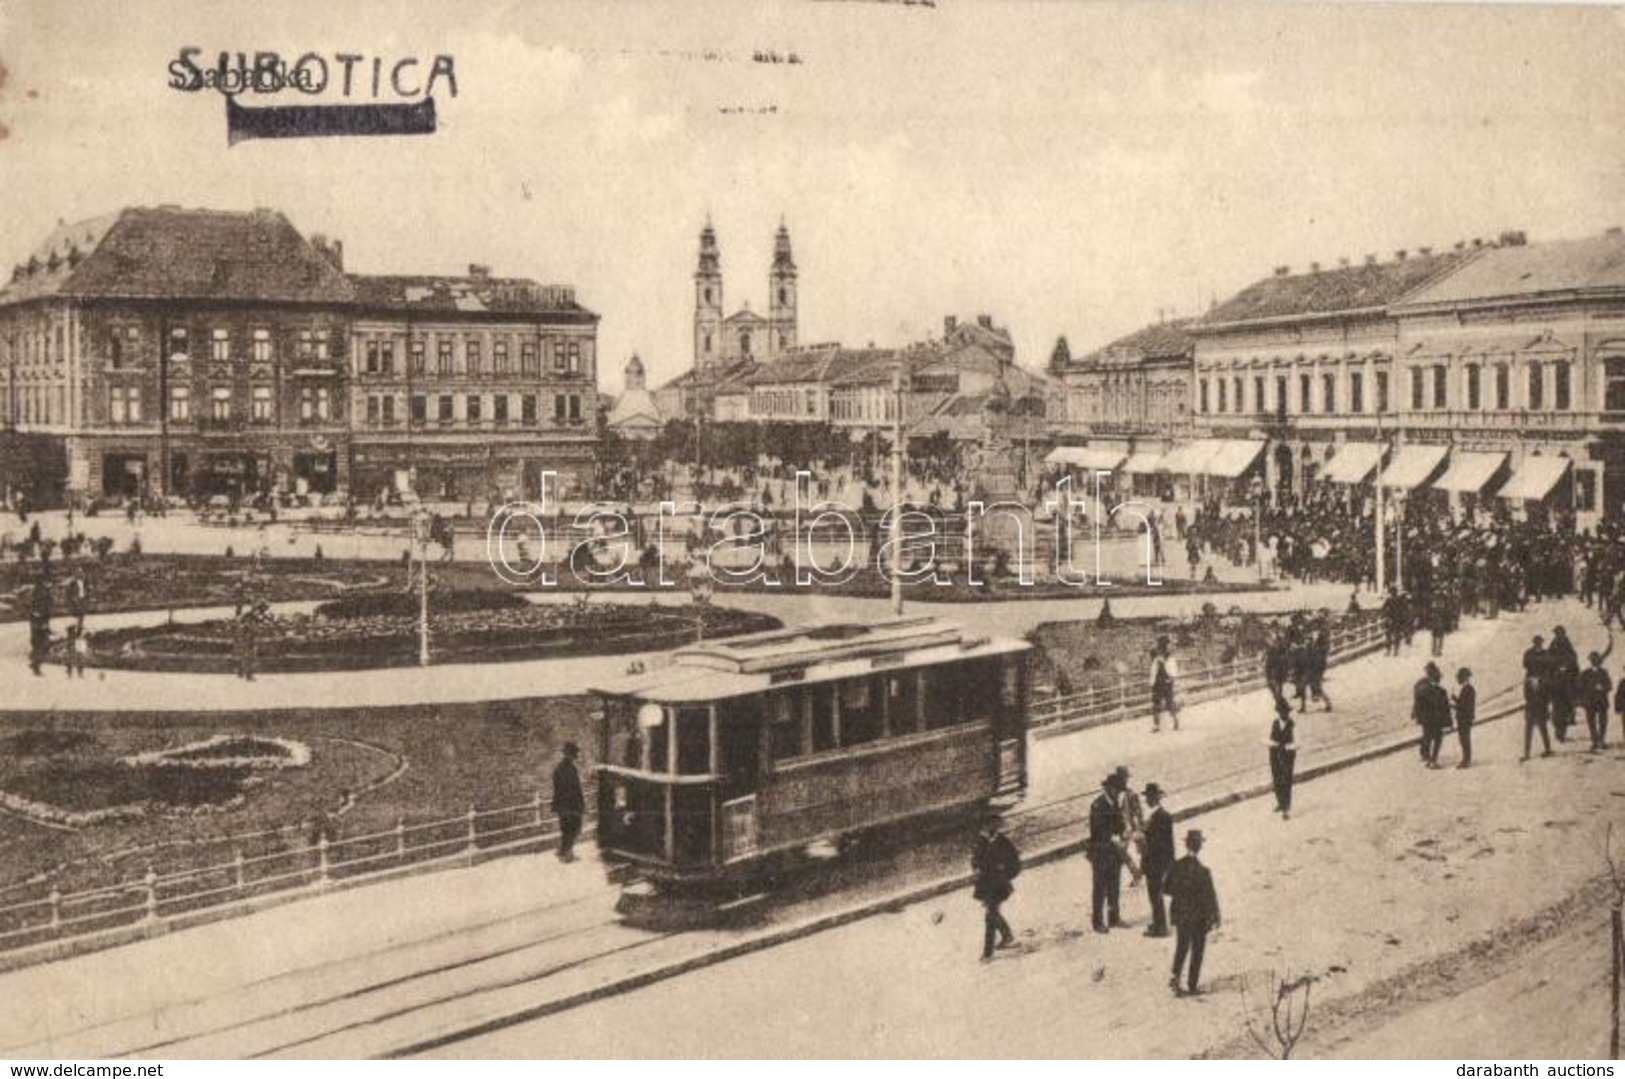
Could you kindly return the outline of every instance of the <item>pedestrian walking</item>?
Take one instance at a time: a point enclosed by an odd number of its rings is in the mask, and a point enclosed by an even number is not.
[[[973,896],[984,907],[984,930],[981,960],[985,963],[993,958],[994,950],[1012,948],[1016,942],[1012,931],[1000,908],[1013,893],[1013,882],[1021,870],[1019,854],[1013,843],[1002,829],[997,815],[990,813],[984,817],[972,854],[972,867],[974,875]]]
[[[1476,689],[1472,683],[1472,673],[1469,668],[1463,667],[1458,670],[1456,677],[1458,689],[1453,702],[1456,729],[1461,752],[1461,759],[1457,767],[1462,770],[1470,767],[1472,756],[1472,730],[1476,717]]]
[[[552,775],[553,796],[551,806],[559,825],[559,843],[556,854],[561,863],[575,861],[574,846],[581,832],[586,808],[583,787],[576,761],[580,754],[579,746],[574,741],[566,741],[562,748],[562,756]]]
[[[1221,926],[1221,913],[1212,874],[1199,858],[1204,842],[1203,832],[1193,829],[1185,837],[1187,854],[1172,865],[1165,879],[1165,892],[1170,900],[1170,919],[1176,932],[1176,947],[1169,985],[1176,995],[1195,995],[1200,993],[1199,983],[1208,932]],[[1184,988],[1180,984],[1189,959],[1189,969]]]
[[[1604,663],[1612,648],[1612,639],[1603,653],[1592,651],[1588,656],[1588,667],[1578,675],[1577,684],[1579,702],[1585,710],[1591,752],[1601,752],[1606,745],[1606,735],[1611,694],[1613,683]]]
[[[1095,933],[1107,933],[1109,928],[1123,926],[1120,914],[1121,875],[1126,844],[1126,823],[1120,801],[1122,781],[1115,772],[1103,780],[1101,793],[1092,803],[1089,816],[1090,832],[1086,850],[1092,871],[1091,921]]]
[[[1275,703],[1276,715],[1271,728],[1269,740],[1269,761],[1276,804],[1276,811],[1286,820],[1290,819],[1294,773],[1297,748],[1295,740],[1295,723],[1290,702],[1278,698]]]
[[[1576,709],[1576,687],[1580,671],[1577,653],[1563,626],[1556,626],[1553,632],[1553,638],[1547,650],[1548,666],[1548,695],[1551,706],[1551,719],[1554,732],[1559,743],[1566,742],[1569,728],[1573,725]]]
[[[1167,711],[1171,718],[1173,729],[1179,730],[1179,715],[1175,691],[1175,679],[1177,667],[1171,654],[1170,639],[1166,635],[1158,637],[1152,654],[1151,673],[1151,692],[1153,716],[1153,733],[1160,732],[1162,712]]]
[[[1166,876],[1175,860],[1176,854],[1172,816],[1163,804],[1163,793],[1159,785],[1153,782],[1146,785],[1143,793],[1144,801],[1151,809],[1145,828],[1145,845],[1142,867],[1151,913],[1152,921],[1145,934],[1149,937],[1160,938],[1169,936],[1164,889]]]
[[[1553,753],[1549,729],[1550,707],[1544,676],[1531,676],[1526,673],[1524,685],[1525,713],[1524,745],[1521,762],[1527,762],[1531,757],[1533,735],[1538,730],[1543,746],[1542,757],[1550,757]]]
[[[1414,685],[1412,720],[1420,725],[1422,731],[1419,746],[1424,766],[1435,769],[1439,768],[1438,759],[1445,731],[1449,729],[1451,708],[1448,693],[1442,686],[1442,673],[1437,665],[1429,660],[1424,669],[1424,677]]]

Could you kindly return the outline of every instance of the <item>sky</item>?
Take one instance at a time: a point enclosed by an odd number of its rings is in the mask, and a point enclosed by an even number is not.
[[[23,261],[56,225],[134,204],[281,209],[303,231],[342,238],[351,271],[457,273],[478,262],[501,274],[569,284],[600,316],[600,384],[614,392],[634,350],[658,384],[691,364],[696,237],[708,214],[719,234],[727,308],[765,310],[773,233],[783,217],[800,269],[800,338],[892,346],[940,333],[944,315],[990,314],[1014,333],[1020,362],[1041,367],[1058,334],[1079,354],[1160,317],[1196,314],[1281,265],[1324,264],[1524,229],[1532,241],[1586,235],[1625,221],[1625,13],[1598,6],[938,2],[936,7],[844,0],[469,3],[89,3],[0,0],[0,260]],[[168,68],[182,47],[301,55],[351,52],[387,58],[453,56],[459,94],[436,93],[441,128],[430,136],[253,141],[228,148],[220,95],[172,90]],[[336,77],[325,94],[250,96],[248,105],[338,103]],[[798,56],[800,64],[753,62],[756,50]]]

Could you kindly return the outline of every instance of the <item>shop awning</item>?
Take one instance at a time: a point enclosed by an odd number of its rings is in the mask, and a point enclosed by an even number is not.
[[[1201,470],[1208,475],[1223,478],[1237,478],[1252,467],[1264,450],[1265,443],[1260,440],[1226,440],[1213,456],[1209,458]]]
[[[1150,449],[1141,449],[1132,454],[1124,463],[1121,468],[1124,473],[1138,475],[1153,474],[1159,471],[1161,463],[1167,455],[1160,450]]]
[[[1500,497],[1511,499],[1542,500],[1549,496],[1567,472],[1571,464],[1570,458],[1558,456],[1533,456],[1528,458],[1516,469],[1511,477],[1498,493]]]
[[[1448,469],[1434,484],[1435,489],[1465,493],[1480,493],[1503,466],[1507,458],[1507,453],[1459,452],[1452,454]]]
[[[1107,443],[1081,447],[1062,447],[1052,451],[1045,459],[1047,464],[1057,464],[1088,471],[1101,470],[1112,471],[1123,463],[1128,454],[1127,443]]]
[[[1323,478],[1327,481],[1344,484],[1359,484],[1367,481],[1380,464],[1385,446],[1377,443],[1350,442],[1340,446],[1325,468]]]
[[[1158,465],[1159,471],[1176,474],[1193,474],[1203,472],[1208,461],[1220,451],[1224,444],[1223,440],[1213,439],[1200,439],[1193,442],[1177,446],[1166,455]]]
[[[1440,445],[1406,445],[1400,447],[1380,476],[1381,485],[1389,488],[1410,490],[1425,486],[1442,465],[1448,453],[1448,447]]]

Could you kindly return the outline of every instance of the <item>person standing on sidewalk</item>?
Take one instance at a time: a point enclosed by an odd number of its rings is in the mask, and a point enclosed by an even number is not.
[[[1172,816],[1162,804],[1162,790],[1157,783],[1147,783],[1143,793],[1144,801],[1151,809],[1145,828],[1145,850],[1142,866],[1153,922],[1144,935],[1162,939],[1170,935],[1164,893],[1165,878],[1175,859],[1176,853]]]
[[[1176,932],[1176,947],[1169,986],[1177,995],[1195,995],[1200,992],[1199,983],[1208,932],[1221,926],[1221,916],[1212,873],[1198,858],[1204,843],[1203,832],[1193,829],[1188,832],[1185,839],[1187,854],[1172,865],[1165,879],[1165,891],[1170,899],[1170,917]],[[1186,987],[1182,989],[1181,980],[1188,957],[1190,962]]]
[[[1531,757],[1533,735],[1538,729],[1543,745],[1542,757],[1549,757],[1553,754],[1549,729],[1550,701],[1546,683],[1544,653],[1537,657],[1535,667],[1530,666],[1530,654],[1539,648],[1541,638],[1537,636],[1535,640],[1537,646],[1525,652],[1525,667],[1526,675],[1524,683],[1525,714],[1524,747],[1521,762],[1527,762]]]
[[[1612,680],[1604,665],[1607,656],[1611,653],[1612,642],[1611,638],[1608,649],[1601,653],[1594,651],[1588,654],[1588,666],[1577,678],[1578,699],[1585,711],[1590,741],[1590,751],[1596,753],[1605,748],[1611,692],[1613,688]]]
[[[1424,669],[1424,677],[1415,684],[1412,719],[1421,726],[1420,753],[1426,767],[1437,769],[1444,733],[1450,726],[1451,710],[1448,692],[1442,686],[1442,673],[1437,665],[1429,660]]]
[[[1563,626],[1556,626],[1553,632],[1553,638],[1547,649],[1547,683],[1553,729],[1559,742],[1566,742],[1568,731],[1575,719],[1576,685],[1580,671],[1577,653]]]
[[[1179,730],[1179,715],[1175,692],[1175,677],[1177,669],[1171,653],[1169,636],[1159,636],[1152,654],[1151,673],[1151,692],[1153,716],[1153,733],[1161,731],[1161,716],[1164,710],[1170,714],[1174,731]]]
[[[556,854],[561,862],[575,861],[573,847],[581,832],[586,808],[582,784],[576,761],[581,751],[574,741],[566,741],[562,749],[562,756],[552,775],[553,793],[551,807],[559,823],[559,843]]]
[[[1121,806],[1120,797],[1122,781],[1115,772],[1104,779],[1102,792],[1092,803],[1089,817],[1090,831],[1087,852],[1092,871],[1092,926],[1095,932],[1105,934],[1113,926],[1121,926],[1120,909],[1121,872],[1124,858],[1126,823]]]
[[[1019,854],[1013,843],[1002,830],[997,814],[989,813],[984,817],[972,854],[972,866],[974,875],[973,896],[984,908],[984,932],[981,958],[983,962],[992,960],[995,947],[1002,949],[1015,947],[1014,935],[1000,908],[1013,892],[1013,881],[1021,870]]]
[[[1457,671],[1458,690],[1453,702],[1456,726],[1461,752],[1461,759],[1457,767],[1462,770],[1470,767],[1472,755],[1471,733],[1476,717],[1476,689],[1471,681],[1472,673],[1469,668],[1463,667]]]
[[[1286,820],[1290,819],[1292,792],[1297,748],[1295,741],[1295,724],[1292,707],[1288,700],[1277,698],[1275,705],[1277,714],[1271,728],[1269,744],[1269,761],[1275,797],[1277,802],[1276,811]]]

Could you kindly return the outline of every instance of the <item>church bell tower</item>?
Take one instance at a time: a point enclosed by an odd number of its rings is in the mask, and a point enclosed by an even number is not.
[[[789,233],[782,219],[775,238],[774,252],[769,282],[769,356],[775,358],[795,348],[797,344],[797,270],[793,257]]]
[[[722,274],[720,268],[720,256],[715,234],[709,215],[701,232],[697,269],[694,276],[695,285],[694,338],[694,370],[705,370],[718,364],[723,353],[722,331],[723,307]]]

